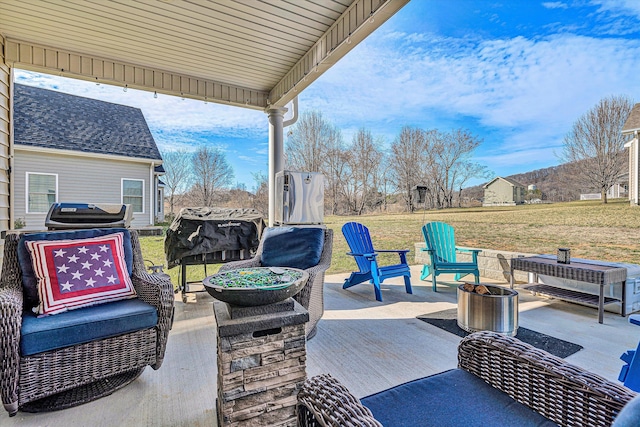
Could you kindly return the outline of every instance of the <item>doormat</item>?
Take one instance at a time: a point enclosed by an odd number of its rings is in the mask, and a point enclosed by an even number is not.
[[[582,346],[566,341],[541,333],[525,328],[519,327],[517,333],[516,338],[535,347],[548,352],[556,356],[564,358],[569,356],[584,348]],[[461,337],[469,336],[469,332],[462,329],[457,325],[457,309],[451,309],[438,312],[427,314],[417,316],[417,319],[424,321],[432,325]]]

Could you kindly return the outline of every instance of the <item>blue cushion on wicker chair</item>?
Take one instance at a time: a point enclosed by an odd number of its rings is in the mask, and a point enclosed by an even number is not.
[[[316,227],[277,227],[267,229],[264,234],[263,250],[261,258],[261,265],[267,267],[277,266],[304,269],[312,267],[318,264],[323,251],[324,239],[324,229]]]
[[[640,425],[640,395],[639,395],[625,405],[613,422],[612,427],[636,427]]]
[[[424,378],[409,382],[361,399],[362,404],[369,408],[377,420],[386,427],[445,426],[478,427],[507,426],[530,427],[557,426],[541,415],[488,384],[478,377],[462,369],[454,369]]]
[[[47,351],[93,341],[149,328],[155,327],[158,321],[158,314],[155,307],[139,299],[135,298],[82,308],[61,313],[56,315],[37,318],[35,314],[28,312],[24,313],[22,321],[20,346],[22,357]]]

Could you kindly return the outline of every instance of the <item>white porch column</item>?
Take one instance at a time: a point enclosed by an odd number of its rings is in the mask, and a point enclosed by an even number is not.
[[[640,204],[640,200],[637,199],[640,195],[640,186],[638,182],[640,178],[640,143],[638,140],[638,131],[633,132],[633,141],[629,150],[633,157],[629,163],[629,169],[631,169],[631,173],[629,173],[629,197],[632,205],[636,205]]]
[[[269,201],[268,224],[270,228],[274,225],[275,213],[275,199],[276,195],[275,182],[275,174],[284,169],[283,128],[284,113],[288,110],[285,108],[273,108],[267,110],[269,125],[269,146],[268,169]]]

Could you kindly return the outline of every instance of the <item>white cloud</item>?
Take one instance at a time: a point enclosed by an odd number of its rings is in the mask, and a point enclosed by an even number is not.
[[[557,1],[553,2],[544,2],[543,1],[542,6],[549,9],[568,9],[569,6],[565,3]]]
[[[49,75],[32,73],[27,71],[16,70],[16,82],[44,88],[52,88],[59,91],[139,108],[142,110],[150,127],[160,127],[166,130],[180,130],[197,131],[222,129],[226,133],[230,129],[248,129],[263,132],[267,125],[266,115],[262,112],[248,109],[198,101],[160,94],[155,99],[152,92],[141,91],[129,88],[124,93],[123,88],[104,84],[97,86],[95,83]]]
[[[640,3],[636,0],[592,0],[591,3],[600,7],[600,11],[606,11],[621,15],[630,13],[640,17]]]
[[[512,131],[517,137],[507,137],[499,144],[501,149],[522,151],[532,147],[556,146],[577,118],[603,97],[615,94],[625,94],[640,100],[640,80],[637,73],[640,62],[640,41],[609,38],[602,39],[566,34],[537,38],[518,37],[481,41],[462,39],[438,39],[432,42],[423,34],[402,34],[394,31],[358,46],[358,55],[347,56],[302,95],[306,108],[318,108],[340,126],[376,128],[383,125],[397,133],[403,125],[443,127],[439,122],[447,123],[446,116],[460,120],[471,120],[487,129]],[[487,145],[497,144],[487,140]]]

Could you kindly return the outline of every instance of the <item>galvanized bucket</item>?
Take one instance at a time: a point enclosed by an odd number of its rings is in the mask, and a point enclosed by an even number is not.
[[[459,327],[466,331],[471,332],[486,330],[492,331],[510,336],[515,336],[518,328],[518,293],[513,290],[496,286],[485,285],[491,293],[484,295],[464,290],[463,285],[459,285],[457,292],[458,305],[457,312],[457,322]]]

